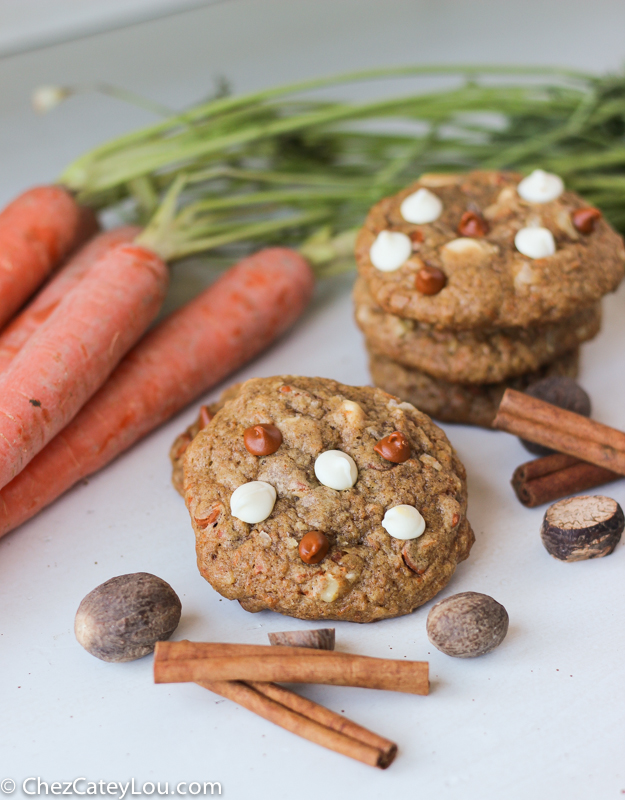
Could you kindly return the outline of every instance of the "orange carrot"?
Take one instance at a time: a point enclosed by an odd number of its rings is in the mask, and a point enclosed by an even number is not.
[[[7,206],[0,214],[0,327],[5,324],[36,289],[70,252],[97,231],[97,221],[93,212],[79,206],[64,188],[53,186],[36,187],[25,192]]]
[[[0,491],[0,536],[13,529],[45,507],[78,481],[101,468],[149,432],[264,349],[300,316],[312,295],[313,275],[306,261],[296,252],[281,248],[271,248],[245,259],[230,270],[190,303],[170,316],[145,337],[123,360],[108,381],[75,418],[18,476]]]
[[[166,266],[151,250],[125,243],[107,251],[29,340],[0,377],[0,487],[9,482],[58,432],[62,430],[103,383],[123,356],[138,339],[157,314],[165,295],[168,275]]]
[[[106,251],[119,244],[132,242],[142,228],[131,226],[124,226],[98,235],[81,247],[68,261],[57,274],[53,276],[28,305],[0,332],[0,373],[4,370],[30,337],[47,319],[65,297],[78,283],[97,260],[103,256]]]

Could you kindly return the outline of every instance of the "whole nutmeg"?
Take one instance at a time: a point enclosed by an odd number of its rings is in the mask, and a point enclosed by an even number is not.
[[[409,459],[411,454],[410,444],[404,434],[399,431],[395,431],[380,440],[373,448],[376,453],[386,460],[395,463],[402,463]]]
[[[562,561],[571,562],[601,557],[611,554],[620,540],[625,524],[625,517],[621,507],[614,499],[604,496],[580,496],[563,499],[551,505],[545,514],[541,528],[541,538],[546,549],[554,557]]]
[[[265,456],[275,453],[279,448],[283,440],[280,430],[274,424],[259,424],[247,428],[244,432],[244,444],[249,453],[256,456]]]
[[[431,266],[423,266],[415,276],[415,287],[418,292],[425,295],[434,295],[439,293],[446,285],[446,276],[439,268]]]
[[[322,561],[328,553],[330,546],[330,541],[321,531],[309,531],[301,540],[299,546],[299,555],[303,562],[307,564],[316,564]]]
[[[505,638],[508,628],[509,619],[505,608],[490,596],[474,592],[463,592],[444,599],[433,606],[428,615],[427,624],[427,633],[430,641],[437,649],[450,656],[461,658],[468,658],[483,655],[495,649]]]
[[[181,603],[176,593],[168,583],[154,575],[147,573],[133,573],[112,578],[94,589],[81,602],[76,615],[74,629],[77,640],[89,653],[104,661],[111,662],[124,662],[138,659],[152,652],[157,641],[169,638],[177,627],[181,614]]]

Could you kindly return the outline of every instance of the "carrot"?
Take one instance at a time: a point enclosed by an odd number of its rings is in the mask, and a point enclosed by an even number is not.
[[[118,244],[132,242],[141,230],[139,227],[125,226],[100,234],[82,246],[69,260],[56,275],[52,277],[33,299],[0,333],[0,373],[5,369],[32,334],[42,325],[68,293],[72,290],[84,276],[93,264],[108,250]]]
[[[170,316],[145,337],[123,360],[108,381],[65,429],[12,481],[0,491],[0,535],[7,533],[48,505],[78,481],[101,468],[149,432],[264,349],[299,317],[310,299],[313,287],[313,275],[307,263],[296,251],[272,247],[243,260],[187,305]]]
[[[25,192],[7,206],[0,214],[0,327],[4,325],[53,270],[58,266],[67,255],[97,231],[97,221],[92,211],[79,206],[64,188],[53,186],[36,187]]]
[[[165,295],[168,275],[166,266],[153,252],[131,244],[123,244],[109,250],[65,298],[42,326],[31,337],[0,377],[0,487],[9,482],[73,417],[103,383],[123,356],[137,340],[157,314]]]

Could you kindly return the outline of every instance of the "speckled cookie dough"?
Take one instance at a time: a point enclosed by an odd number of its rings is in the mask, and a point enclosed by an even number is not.
[[[490,428],[503,394],[508,387],[522,392],[529,384],[548,376],[557,375],[577,377],[579,351],[575,349],[537,371],[502,382],[478,385],[474,384],[452,383],[433,377],[422,371],[405,367],[384,356],[372,354],[370,360],[370,370],[374,383],[385,390],[413,404],[426,413],[441,421],[463,423]]]
[[[404,366],[424,371],[433,377],[452,382],[479,384],[500,382],[536,370],[597,335],[601,326],[601,304],[595,304],[559,322],[532,328],[515,328],[468,331],[442,330],[415,320],[405,319],[384,311],[373,300],[362,278],[358,278],[354,288],[355,316],[358,325],[365,335],[368,351],[391,359]]]
[[[184,495],[196,536],[198,566],[203,576],[225,597],[238,600],[249,611],[268,609],[304,619],[331,619],[367,622],[406,614],[429,600],[447,584],[459,562],[467,557],[475,537],[466,518],[465,470],[444,434],[424,413],[377,388],[347,386],[328,379],[283,376],[247,381],[184,449]],[[253,482],[273,487],[277,495],[272,510],[260,523],[245,523],[235,516],[241,504],[231,505],[234,491]],[[265,456],[254,456],[245,445],[245,431],[260,425],[276,426],[283,439],[277,451]],[[259,512],[254,486],[245,515]],[[329,484],[347,486],[341,489],[330,488]]]
[[[183,468],[184,456],[188,447],[198,432],[210,422],[212,418],[224,404],[238,395],[241,384],[235,384],[223,392],[218,401],[201,407],[200,411],[196,420],[177,436],[170,449],[169,455],[172,465],[172,484],[179,494],[183,495]]]
[[[482,171],[461,175],[423,175],[420,180],[393,197],[386,198],[373,206],[357,239],[355,260],[376,302],[388,312],[443,328],[462,330],[479,327],[512,327],[556,322],[596,303],[604,294],[615,290],[624,275],[625,253],[622,239],[601,216],[580,223],[580,210],[589,207],[577,194],[566,190],[554,196],[553,188],[562,188],[554,176],[533,175],[529,191],[518,191],[520,174]],[[407,219],[430,219],[435,215],[430,200],[416,202],[416,195],[423,189],[440,200],[440,212],[433,221],[412,222]],[[388,233],[401,234],[389,239]]]

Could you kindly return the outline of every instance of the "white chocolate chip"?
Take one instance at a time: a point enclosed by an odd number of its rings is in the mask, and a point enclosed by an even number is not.
[[[420,512],[413,506],[403,504],[394,507],[388,510],[383,518],[382,525],[391,537],[402,540],[408,540],[417,538],[423,534],[425,530],[426,524],[424,519]]]
[[[535,203],[545,203],[554,200],[561,195],[564,190],[564,184],[561,178],[557,175],[537,169],[519,183],[517,190],[520,197],[528,202]]]
[[[370,259],[373,265],[379,270],[385,272],[389,272],[397,270],[410,256],[412,252],[412,243],[409,237],[405,234],[395,231],[381,231],[370,248]]]
[[[520,229],[515,237],[515,245],[518,251],[529,258],[536,259],[547,257],[555,254],[556,248],[554,237],[549,229],[542,227],[528,227]]]
[[[339,582],[330,574],[327,574],[325,580],[325,584],[319,595],[320,599],[326,602],[333,602],[338,597],[340,586]]]
[[[403,218],[407,221],[414,224],[423,224],[430,223],[439,218],[443,210],[443,204],[439,197],[425,188],[421,188],[416,192],[406,197],[401,204],[400,208],[400,212]]]
[[[231,513],[234,517],[244,522],[252,524],[261,522],[269,517],[275,504],[277,495],[275,488],[270,484],[263,481],[253,481],[240,485],[233,493],[230,500]]]
[[[347,454],[338,450],[330,450],[322,453],[317,457],[314,467],[315,474],[320,483],[330,488],[337,490],[342,490],[350,488],[355,484],[358,476],[358,472],[357,467],[353,459]]]

